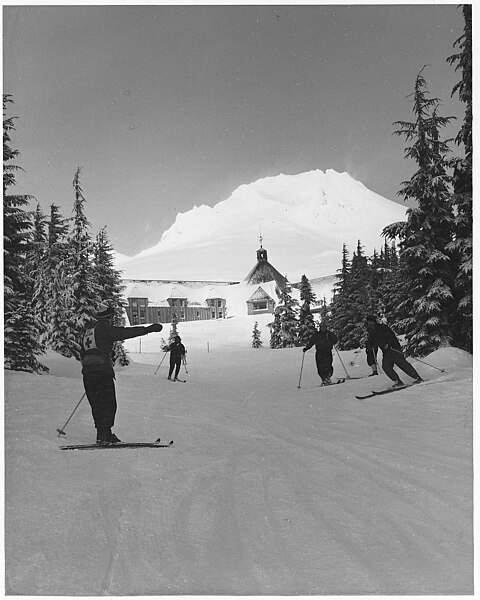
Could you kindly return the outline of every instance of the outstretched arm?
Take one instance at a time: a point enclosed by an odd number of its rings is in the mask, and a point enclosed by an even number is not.
[[[153,332],[158,332],[162,331],[163,327],[161,324],[153,324],[148,326],[123,327],[113,326],[108,330],[108,335],[112,341],[117,341],[129,339],[140,336],[146,335]]]

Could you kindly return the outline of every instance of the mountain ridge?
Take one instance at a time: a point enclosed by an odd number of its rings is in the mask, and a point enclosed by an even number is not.
[[[329,169],[290,175],[281,174],[241,185],[226,199],[211,207],[205,205],[195,206],[189,211],[178,214],[172,226],[164,232],[156,245],[132,257],[120,258],[116,263],[124,278],[162,279],[171,278],[196,280],[201,279],[243,280],[256,262],[256,251],[263,237],[263,246],[268,252],[268,260],[291,281],[298,281],[302,274],[315,278],[330,275],[340,268],[343,243],[352,254],[359,239],[367,255],[381,249],[384,243],[381,232],[387,224],[405,219],[405,207],[381,197],[345,172],[341,173]]]

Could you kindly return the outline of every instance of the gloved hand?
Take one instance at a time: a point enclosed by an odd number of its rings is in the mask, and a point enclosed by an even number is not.
[[[307,348],[303,348],[303,349],[304,354],[307,350]]]
[[[153,324],[148,326],[147,325],[146,329],[148,333],[155,332],[161,332],[163,328],[164,327],[160,324]]]

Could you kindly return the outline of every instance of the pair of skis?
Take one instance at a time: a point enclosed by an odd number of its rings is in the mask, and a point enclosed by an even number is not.
[[[360,396],[358,395],[355,396],[357,399],[362,400],[364,399],[387,394],[406,389],[421,384],[421,382],[419,383],[406,384],[401,386],[389,388],[384,390],[374,391],[365,395]]]
[[[107,445],[97,444],[75,445],[60,446],[60,450],[88,450],[109,449],[132,448],[167,448],[173,446],[173,439],[168,443],[161,443],[161,439],[159,437],[155,442],[151,443],[125,443],[121,442],[116,444]]]

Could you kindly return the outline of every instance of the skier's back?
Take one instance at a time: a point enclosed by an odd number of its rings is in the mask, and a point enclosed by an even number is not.
[[[149,326],[123,327],[113,325],[114,308],[103,304],[97,309],[96,320],[84,332],[81,347],[82,372],[85,391],[92,410],[92,414],[97,432],[97,444],[112,444],[121,441],[110,431],[113,426],[117,407],[114,379],[115,375],[112,362],[114,342],[145,335],[152,332],[160,332],[163,328],[161,324],[153,324]]]

